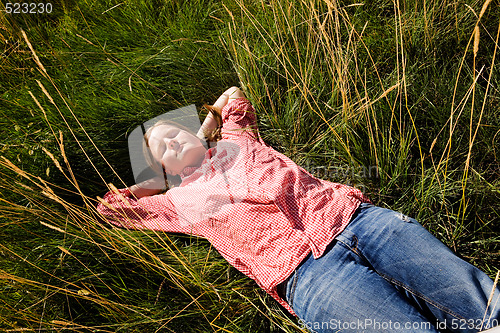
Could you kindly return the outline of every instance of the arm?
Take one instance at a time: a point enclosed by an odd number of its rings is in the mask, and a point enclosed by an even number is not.
[[[224,106],[231,102],[232,100],[240,98],[245,98],[245,96],[241,90],[237,87],[233,86],[225,91],[217,100],[212,106],[215,111],[220,115],[222,110]],[[203,139],[205,138],[205,133],[210,132],[218,126],[217,122],[212,114],[213,113],[209,113],[205,119],[198,132],[197,135],[198,138]]]
[[[158,176],[153,178],[131,186],[128,188],[133,196],[140,198],[153,195],[159,194],[166,189],[164,177]]]
[[[257,140],[265,145],[265,144],[260,137],[258,130],[256,112],[250,101],[242,95],[235,94],[228,104],[222,109],[221,114],[222,121],[224,125],[223,129],[221,129],[221,133],[224,138],[229,139],[230,136],[234,138],[244,136],[253,140]]]
[[[109,184],[110,191],[107,192],[103,198],[97,197],[99,203],[96,209],[100,215],[102,220],[115,226],[129,229],[144,230],[150,230],[201,235],[198,230],[188,223],[181,224],[178,217],[178,210],[173,203],[169,194],[170,190],[164,195],[158,195],[146,196],[139,199],[132,194],[130,188],[117,189],[114,185]]]

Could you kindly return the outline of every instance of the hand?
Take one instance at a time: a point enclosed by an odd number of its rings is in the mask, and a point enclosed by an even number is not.
[[[242,91],[237,87],[234,87],[234,86],[230,88],[224,93],[228,95],[228,102],[226,103],[230,103],[233,100],[241,98],[246,98],[246,97]]]
[[[237,87],[233,86],[226,90],[217,100],[213,105],[213,106],[219,114],[222,110],[224,106],[231,102],[232,100],[240,98],[245,98],[245,96],[241,90]]]
[[[139,198],[158,194],[162,192],[166,189],[165,182],[165,178],[162,176],[159,176],[152,178],[137,184],[133,185],[129,187],[130,192],[136,197]]]
[[[212,106],[213,110],[218,113],[219,116],[221,116],[222,109],[230,102],[235,99],[241,98],[245,98],[245,96],[241,90],[237,87],[233,86],[225,91],[217,100]],[[205,134],[210,132],[218,126],[218,124],[211,112],[210,112],[205,119],[198,132],[196,136],[199,138],[204,140],[206,138]]]

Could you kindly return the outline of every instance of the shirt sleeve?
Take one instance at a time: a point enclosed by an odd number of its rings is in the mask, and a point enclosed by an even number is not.
[[[117,189],[108,192],[100,201],[97,207],[98,212],[104,217],[104,220],[116,226],[130,229],[163,231],[167,232],[191,234],[202,236],[191,226],[179,223],[176,211],[169,197],[168,193],[144,197],[139,199],[132,195],[129,189]]]
[[[229,139],[235,136],[245,136],[254,140],[259,140],[260,138],[257,127],[256,117],[256,113],[254,108],[249,100],[245,98],[238,98],[229,103],[222,109],[221,114],[223,124],[221,132],[223,139]]]

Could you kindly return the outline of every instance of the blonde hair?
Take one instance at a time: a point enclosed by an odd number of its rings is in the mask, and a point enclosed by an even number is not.
[[[204,133],[206,138],[207,138],[207,141],[211,141],[214,142],[219,141],[222,137],[221,138],[222,118],[221,116],[212,105],[204,104],[203,107],[204,108],[210,113],[211,113],[216,121],[218,126],[214,129],[208,133]]]

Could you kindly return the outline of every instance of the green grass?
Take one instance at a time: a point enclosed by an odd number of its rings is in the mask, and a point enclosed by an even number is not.
[[[431,1],[391,1],[349,2],[272,0],[268,1],[130,1],[55,1],[52,15],[0,15],[0,129],[0,329],[5,331],[148,332],[301,332],[299,323],[249,279],[228,265],[207,241],[180,235],[103,228],[95,211],[96,197],[105,194],[109,182],[120,188],[133,183],[127,152],[127,134],[142,122],[181,105],[211,103],[230,85],[242,86],[258,111],[260,133],[266,142],[321,178],[356,185],[378,205],[398,210],[416,218],[458,254],[494,277],[499,269],[500,185],[500,127],[498,66],[498,1],[485,2]]]

